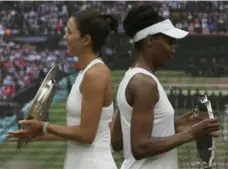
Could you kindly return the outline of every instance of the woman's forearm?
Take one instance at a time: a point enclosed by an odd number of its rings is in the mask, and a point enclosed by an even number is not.
[[[120,116],[120,112],[118,112],[116,118],[114,118],[114,119],[110,126],[111,130],[111,144],[114,151],[119,151],[123,150],[123,139],[121,125]]]
[[[67,140],[71,140],[87,144],[92,144],[95,137],[91,136],[90,132],[85,128],[81,128],[78,126],[66,126],[51,124],[50,122],[47,127],[47,132],[57,136],[65,138]]]
[[[63,138],[52,134],[46,133],[47,134],[42,134],[44,135],[36,136],[33,140],[32,138],[32,142],[37,141],[62,141],[60,140],[64,141],[67,140]]]

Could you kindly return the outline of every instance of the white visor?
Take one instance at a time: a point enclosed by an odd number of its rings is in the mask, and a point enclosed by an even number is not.
[[[160,33],[164,34],[168,36],[176,39],[180,39],[186,37],[188,34],[188,32],[180,29],[176,28],[169,19],[167,19],[165,20],[160,22],[143,29],[136,33],[132,40],[130,41],[134,43],[139,41],[145,38],[150,35],[154,35]]]

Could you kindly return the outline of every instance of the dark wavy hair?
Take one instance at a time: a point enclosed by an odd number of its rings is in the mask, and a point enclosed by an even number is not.
[[[94,52],[100,52],[102,47],[105,44],[108,34],[113,31],[115,32],[117,31],[118,23],[118,22],[113,16],[109,15],[102,15],[98,12],[91,10],[87,10],[89,11],[84,11],[77,13],[76,13],[71,16],[75,18],[75,22],[78,24],[78,28],[81,34],[81,36],[90,35],[90,36],[92,40],[92,48]]]

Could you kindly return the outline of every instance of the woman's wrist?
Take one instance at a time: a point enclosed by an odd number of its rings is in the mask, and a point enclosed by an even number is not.
[[[40,121],[40,127],[43,134],[46,134],[47,132],[47,130],[49,122],[46,122]]]

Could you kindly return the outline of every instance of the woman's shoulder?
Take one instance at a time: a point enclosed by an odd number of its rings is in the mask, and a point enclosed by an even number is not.
[[[98,79],[103,78],[101,79],[110,78],[112,74],[111,75],[111,71],[105,64],[101,63],[98,63],[96,64],[87,71],[86,70],[85,77],[91,78],[95,78],[96,77]]]

